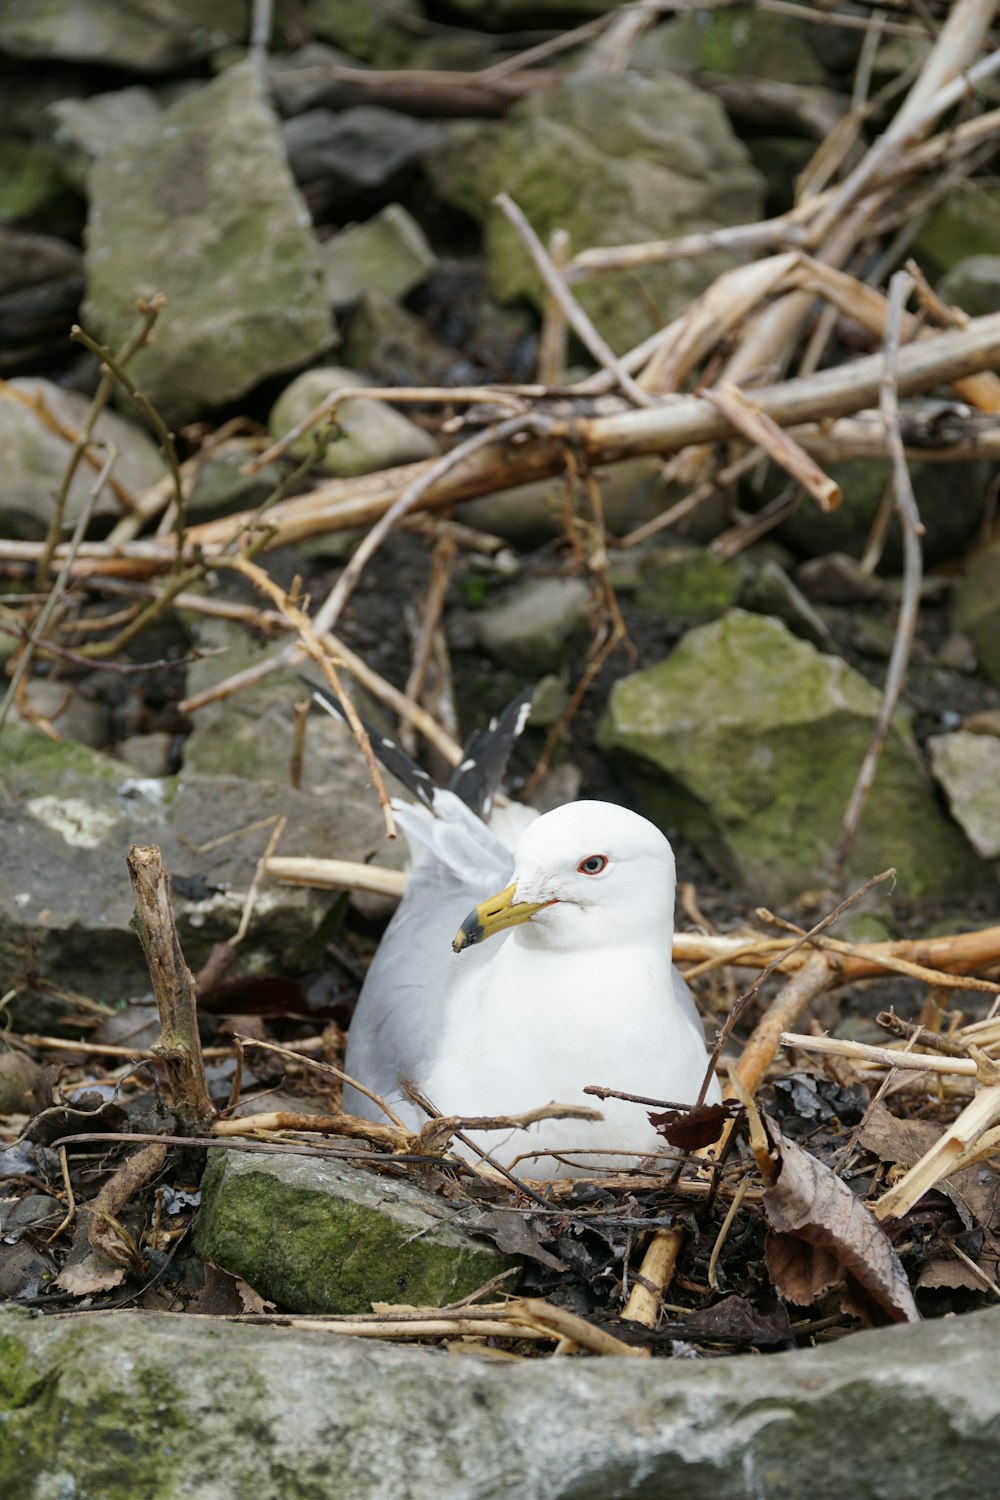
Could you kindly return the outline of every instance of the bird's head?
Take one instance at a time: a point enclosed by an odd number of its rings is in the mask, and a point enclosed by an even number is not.
[[[518,941],[538,947],[573,950],[642,938],[662,943],[672,928],[676,870],[671,845],[650,821],[614,804],[592,801],[570,803],[541,817],[527,828],[518,843],[511,885],[475,908],[462,924],[453,945],[456,952],[512,927]]]

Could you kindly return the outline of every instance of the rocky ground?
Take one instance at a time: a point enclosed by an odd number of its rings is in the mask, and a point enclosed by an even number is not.
[[[997,517],[1000,273],[995,137],[977,123],[995,104],[991,79],[899,139],[900,168],[822,227],[826,191],[847,190],[900,114],[990,53],[992,5],[852,7],[798,18],[757,8],[664,14],[599,5],[277,3],[268,45],[247,56],[248,8],[231,0],[148,9],[95,3],[0,8],[0,651],[9,687],[0,712],[0,1006],[11,1033],[0,1055],[0,1296],[51,1313],[123,1307],[262,1318],[295,1312],[394,1323],[445,1308],[452,1323],[405,1336],[533,1360],[549,1350],[701,1358],[750,1349],[786,1352],[893,1319],[963,1312],[971,1331],[997,1293],[996,1171],[987,1152],[888,1222],[901,1284],[868,1279],[872,1257],[818,1229],[835,1269],[794,1296],[766,1246],[779,1231],[761,1160],[741,1146],[710,1187],[637,1179],[532,1201],[476,1185],[422,1141],[337,1145],[302,1118],[334,1112],[338,1087],[301,1058],[334,1065],[391,897],[278,882],[260,864],[276,854],[401,868],[360,750],[348,728],[305,712],[294,611],[304,607],[362,713],[444,776],[466,737],[527,686],[534,698],[507,790],[543,809],[581,795],[627,802],[670,833],[682,883],[677,925],[710,943],[745,929],[761,905],[806,929],[872,876],[894,867],[833,929],[851,947],[815,988],[817,1023],[850,1045],[888,1041],[874,1016],[890,1006],[981,1074],[899,1087],[869,1055],[822,1061],[772,1049],[751,1080],[754,1029],[788,976],[772,976],[742,1012],[724,1058],[766,1108],[777,1160],[797,1142],[871,1204],[995,1084],[992,1015],[999,950],[966,936],[995,923],[1000,862],[1000,538]],[[196,972],[208,1091],[215,1109],[278,1118],[204,1166],[204,1138],[146,1060],[158,1032],[125,859],[133,844],[160,846],[185,959]],[[10,1397],[21,1427],[9,1474],[39,1498],[56,1482],[25,1434],[53,1418],[37,1391],[74,1378],[58,1332],[34,1342],[22,1312],[2,1332],[32,1377]],[[652,1318],[629,1300],[650,1230],[685,1231],[675,1280]],[[907,527],[877,384],[894,330],[903,335],[898,426],[921,533]],[[712,1036],[748,980],[709,947],[686,952]],[[580,1464],[555,1459],[545,1494],[612,1493],[603,1437]],[[756,400],[794,440],[717,421],[694,393],[719,388]],[[776,1463],[764,1428],[744,1453],[704,1459],[735,1495],[756,1494],[745,1465]],[[635,1413],[620,1475],[672,1472]],[[203,1333],[195,1320],[147,1376],[171,1383]],[[845,1354],[829,1388],[868,1401],[866,1356]],[[884,293],[905,258],[915,260],[911,323]],[[877,737],[877,770],[858,817],[847,817],[862,763]],[[911,380],[906,359],[951,340],[960,353]],[[952,1479],[918,1462],[906,1494],[946,1494]],[[897,938],[910,968],[888,973],[869,945]],[[297,1052],[236,1057],[233,1033]],[[735,1412],[722,1374],[705,1398],[726,1424]],[[417,1355],[384,1370],[406,1403]],[[935,1433],[944,1387],[912,1400]],[[986,1420],[972,1399],[949,1423],[977,1435]],[[821,398],[846,369],[870,395]],[[689,420],[689,432],[643,439],[641,423]],[[507,1410],[499,1362],[482,1400]],[[500,1493],[472,1472],[448,1494]],[[521,210],[542,243],[535,255],[502,194]],[[113,1466],[86,1475],[94,1493],[113,1495]],[[549,270],[584,314],[559,312]],[[773,1493],[801,1494],[795,1459]],[[685,1416],[676,1442],[708,1442]]]

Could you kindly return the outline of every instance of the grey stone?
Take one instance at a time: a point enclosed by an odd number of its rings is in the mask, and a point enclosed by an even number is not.
[[[952,631],[942,644],[935,658],[936,663],[949,669],[967,675],[975,674],[977,661],[975,650],[970,639],[960,631]]]
[[[7,1212],[0,1208],[0,1231],[6,1237],[19,1237],[22,1232],[35,1226],[46,1225],[53,1230],[65,1216],[65,1206],[46,1194],[31,1193],[12,1204]]]
[[[66,431],[79,432],[91,403],[83,396],[38,377],[16,377],[8,383],[29,401],[18,400],[12,392],[0,390],[0,533],[33,541],[44,537],[53,513],[55,497],[65,472],[72,444],[29,407],[36,400]],[[104,457],[104,445],[113,445],[119,450],[112,474],[135,497],[166,474],[166,465],[146,431],[113,412],[105,410],[98,419],[94,431],[96,464],[80,463],[70,487],[65,513],[66,524],[71,526],[86,503]],[[94,509],[97,517],[118,517],[122,509],[107,484]]]
[[[352,66],[352,58],[345,52],[321,42],[310,42],[294,51],[271,53],[267,64],[269,89],[281,117],[295,116],[326,103],[332,103],[337,99],[338,85],[330,76],[330,70]]]
[[[318,251],[307,215],[284,160],[279,131],[253,66],[247,62],[231,68],[107,150],[92,169],[86,257],[88,287],[83,319],[101,339],[117,346],[134,325],[134,298],[162,290],[168,299],[152,347],[138,353],[132,368],[139,385],[168,421],[176,423],[241,395],[260,380],[315,357],[331,339],[331,321],[322,286]]]
[[[0,993],[25,982],[27,954],[34,974],[56,985],[79,990],[85,974],[87,994],[114,1001],[147,991],[149,975],[130,922],[132,900],[125,860],[131,843],[159,843],[172,883],[173,903],[186,959],[197,970],[215,942],[231,938],[238,925],[249,886],[278,815],[289,817],[283,848],[366,861],[382,845],[383,825],[374,797],[351,786],[351,794],[317,797],[271,780],[187,772],[172,780],[140,779],[120,763],[71,742],[54,745],[35,732],[21,731],[0,736],[0,917]],[[272,882],[260,889],[240,958],[244,971],[300,971],[319,960],[325,944],[323,929],[337,896]],[[44,1011],[45,999],[34,992],[24,999],[36,1030]],[[300,693],[288,682],[289,703]]]
[[[643,1361],[617,1358],[503,1362],[372,1344],[304,1328],[262,1327],[126,1311],[47,1320],[13,1309],[0,1312],[5,1430],[0,1483],[17,1500],[48,1500],[55,1495],[204,1500],[289,1500],[300,1495],[325,1500],[350,1494],[353,1500],[499,1500],[518,1494],[537,1500],[654,1500],[683,1495],[685,1500],[830,1500],[943,1500],[994,1493],[1000,1418],[1000,1312],[996,1309],[850,1336],[834,1344],[759,1357]]]
[[[344,341],[343,354],[345,362],[383,384],[440,385],[453,383],[451,375],[456,365],[456,353],[439,342],[420,318],[402,307],[393,299],[378,292],[367,292],[352,316]]]
[[[394,0],[391,7],[361,4],[354,0],[302,0],[307,32],[333,44],[350,55],[382,68],[420,66],[413,61],[414,31],[405,25],[406,17],[421,23],[424,10],[418,0]]]
[[[549,480],[533,481],[466,502],[460,514],[469,524],[513,542],[526,545],[536,544],[558,533],[563,529],[567,500],[565,478],[559,476]],[[610,532],[620,535],[656,515],[666,503],[660,480],[662,460],[641,457],[620,463],[595,467],[591,475],[599,486],[605,521]]]
[[[976,850],[986,860],[1000,859],[1000,740],[989,734],[979,734],[961,731],[933,737],[928,741],[934,775],[945,790],[953,814]]]
[[[436,258],[420,226],[402,206],[392,204],[368,221],[348,227],[321,245],[325,290],[331,305],[338,309],[357,302],[365,292],[376,291],[390,297],[403,297],[425,279],[436,263]]]
[[[936,290],[943,300],[960,308],[972,317],[984,316],[1000,311],[1000,254],[981,254],[958,260],[940,281]]]
[[[657,26],[641,38],[633,54],[632,65],[643,71],[703,72],[740,78],[766,79],[798,85],[822,83],[825,76],[816,47],[816,27],[805,20],[754,11],[711,11],[686,14]]]
[[[891,480],[891,466],[887,459],[851,459],[827,465],[827,473],[840,485],[844,500],[835,510],[824,512],[811,503],[801,505],[778,529],[778,537],[800,556],[821,558],[836,552],[861,558]],[[986,492],[995,468],[983,459],[958,463],[909,463],[909,470],[924,531],[922,546],[926,567],[963,556],[969,545],[978,538]],[[893,516],[886,535],[881,565],[884,570],[898,571],[902,564],[902,546],[898,520]]]
[[[1000,540],[974,554],[970,560],[965,578],[959,588],[955,601],[954,618],[957,628],[970,638],[976,651],[981,672],[992,682],[1000,684]]]
[[[454,129],[450,146],[430,159],[427,166],[438,194],[484,224],[484,242],[492,290],[504,301],[527,296],[541,306],[544,288],[520,239],[492,200],[503,189],[518,203],[544,242],[556,227],[569,231],[574,246],[598,246],[668,237],[754,219],[763,209],[763,180],[750,164],[749,154],[733,132],[718,101],[675,75],[610,77],[577,75],[516,105],[501,126]],[[638,343],[652,331],[651,319],[636,291],[637,283],[665,321],[686,307],[734,259],[719,253],[659,266],[604,274],[577,286],[577,297],[616,351]]]
[[[748,610],[781,619],[793,633],[821,648],[833,645],[830,631],[821,617],[779,564],[774,559],[767,559],[745,584],[739,603]]]
[[[438,451],[433,437],[387,402],[352,397],[337,406],[334,434],[325,441],[317,459],[317,466],[334,475],[350,477],[430,457]],[[339,367],[323,367],[304,372],[287,387],[272,408],[268,426],[273,437],[281,438],[314,410],[328,396],[337,391],[371,384],[357,372]],[[301,458],[313,450],[314,438],[308,433],[291,445],[292,454]],[[323,433],[322,423],[313,431]]]
[[[462,1223],[477,1216],[473,1207],[464,1214],[407,1180],[391,1178],[345,1162],[315,1160],[296,1155],[262,1154],[219,1152],[205,1174],[195,1236],[197,1252],[239,1276],[268,1299],[301,1312],[351,1313],[369,1311],[374,1300],[436,1307],[458,1300],[516,1263],[487,1241],[471,1238]]]
[[[484,608],[474,617],[479,643],[488,653],[502,663],[528,675],[553,671],[562,663],[567,648],[586,634],[588,616],[592,601],[591,591],[583,580],[574,578],[539,578],[516,586],[501,603]]]
[[[832,881],[833,858],[844,812],[879,712],[881,695],[841,659],[822,654],[774,619],[734,610],[723,619],[690,631],[669,658],[616,683],[597,739],[603,750],[621,753],[639,783],[644,810],[662,825],[680,827],[715,864],[763,900],[779,900]],[[900,891],[917,896],[955,897],[982,882],[981,870],[962,836],[941,811],[906,726],[897,719],[888,737],[873,790],[843,874],[843,881],[867,878],[873,871],[896,866]]]
[[[78,276],[82,269],[82,255],[76,247],[58,238],[3,225],[0,229],[0,296],[57,279]]]
[[[158,116],[161,105],[152,90],[141,85],[93,96],[85,99],[69,98],[55,102],[45,110],[50,142],[64,175],[80,192],[85,192],[90,168],[95,160],[136,128]]]
[[[120,759],[145,778],[160,778],[167,775],[175,736],[163,730],[129,737],[117,744],[117,753]]]
[[[248,17],[243,0],[146,0],[139,6],[131,0],[16,0],[0,7],[0,50],[15,57],[60,59],[76,64],[87,62],[145,72],[164,71],[193,61],[246,36]]]
[[[51,723],[58,736],[99,749],[107,745],[109,737],[109,716],[104,704],[85,697],[74,684],[51,678],[29,678],[25,689],[32,708]],[[23,718],[15,706],[5,722],[12,728],[30,728],[30,721]]]
[[[237,511],[252,510],[263,504],[287,476],[287,469],[276,463],[267,465],[251,474],[243,474],[243,469],[249,460],[258,456],[244,441],[238,439],[230,443],[223,443],[209,453],[200,467],[188,501],[187,512],[190,520],[207,521]]]
[[[27,1113],[31,1107],[32,1092],[40,1071],[39,1065],[29,1054],[4,1046],[0,1046],[0,1116]],[[0,1231],[4,1225],[0,1215]]]
[[[913,251],[920,264],[933,275],[944,273],[972,256],[995,255],[1000,238],[1000,191],[977,182],[966,180],[954,184],[950,191],[932,208],[913,243]]]
[[[282,129],[289,165],[297,181],[302,184],[332,179],[334,184],[357,190],[379,188],[444,144],[446,136],[441,127],[389,109],[364,105],[337,112],[324,108],[312,109],[285,122]]]
[[[720,616],[737,602],[746,569],[740,560],[721,561],[708,551],[688,546],[646,548],[641,556],[637,603],[644,611],[670,619],[699,623]]]

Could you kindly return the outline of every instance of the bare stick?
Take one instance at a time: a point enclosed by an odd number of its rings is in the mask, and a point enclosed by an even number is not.
[[[928,1072],[939,1074],[951,1074],[974,1078],[977,1074],[977,1063],[970,1057],[948,1057],[938,1054],[926,1054],[870,1045],[846,1039],[784,1032],[781,1037],[781,1045],[803,1051],[826,1055],[839,1056],[901,1071]]]
[[[523,242],[550,295],[562,309],[567,321],[599,364],[612,373],[621,390],[638,406],[651,406],[652,398],[636,384],[586,314],[568,287],[561,273],[555,266],[523,212],[506,193],[501,192],[492,200],[501,210]]]
[[[431,574],[413,652],[413,659],[405,690],[408,699],[419,703],[422,699],[433,654],[435,638],[440,626],[452,573],[456,548],[454,539],[444,534],[435,545],[431,561]],[[405,749],[412,754],[415,749],[415,733],[410,721],[404,721],[401,739]]]
[[[904,555],[903,588],[898,620],[880,710],[873,738],[865,755],[845,813],[836,854],[836,866],[841,869],[854,840],[905,679],[919,611],[922,558],[920,539],[923,531],[911,483],[900,430],[896,375],[902,314],[914,282],[907,271],[900,271],[892,278],[886,319],[885,368],[879,401],[893,464],[894,499],[902,530]]]
[[[549,289],[544,305],[538,347],[537,371],[539,382],[544,386],[556,385],[563,378],[567,362],[567,339],[566,316],[562,305]],[[561,276],[570,256],[570,237],[567,231],[558,228],[550,237],[549,254],[553,268]]]
[[[63,598],[63,593],[76,555],[90,522],[93,512],[118,453],[118,449],[111,445],[104,464],[81,510],[58,575],[52,586],[48,597],[33,626],[16,665],[7,691],[0,705],[0,729],[10,709],[16,700],[20,686],[28,671],[35,651],[53,614]]]
[[[304,610],[300,609],[263,569],[245,557],[232,559],[231,566],[246,577],[276,605],[297,630],[305,650],[321,670],[337,700],[364,758],[382,810],[387,837],[396,838],[396,830],[388,792],[379,766],[372,750],[368,734],[352,701],[345,692],[329,655]]]
[[[793,439],[737,387],[730,382],[724,381],[714,388],[703,388],[702,394],[716,406],[749,441],[765,451],[772,460],[790,475],[811,494],[822,511],[827,512],[839,506],[843,497],[840,488]]]
[[[197,1021],[194,979],[183,958],[170,903],[168,881],[158,846],[131,846],[127,863],[136,903],[132,923],[143,945],[161,1023],[161,1037],[150,1052],[164,1063],[176,1107],[191,1126],[202,1126],[216,1114],[208,1093]]]

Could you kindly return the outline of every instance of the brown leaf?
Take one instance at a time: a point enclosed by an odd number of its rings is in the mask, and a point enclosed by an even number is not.
[[[861,1144],[881,1160],[910,1167],[920,1160],[942,1135],[944,1127],[927,1121],[898,1119],[883,1106],[877,1106],[860,1135]],[[985,1161],[951,1175],[936,1185],[937,1189],[965,1208],[976,1223],[993,1232],[1000,1230],[1000,1171]]]
[[[867,1320],[878,1321],[875,1307],[891,1321],[919,1321],[919,1316],[904,1270],[886,1234],[865,1204],[861,1202],[832,1170],[783,1136],[771,1120],[766,1122],[776,1159],[777,1179],[764,1193],[764,1205],[772,1230],[821,1249],[836,1261],[851,1293],[851,1307]],[[794,1302],[811,1284],[827,1278],[829,1269],[822,1259],[810,1267],[792,1259],[777,1246],[770,1259],[779,1275],[785,1265],[789,1267],[789,1290],[776,1275],[778,1290]],[[868,1310],[856,1298],[857,1289],[875,1305]]]
[[[727,1121],[735,1117],[742,1107],[737,1101],[706,1105],[688,1109],[668,1109],[661,1112],[649,1112],[649,1120],[670,1145],[683,1152],[690,1153],[714,1143],[721,1137]]]
[[[260,1314],[274,1310],[276,1304],[268,1301],[238,1276],[225,1270],[207,1258],[204,1262],[205,1282],[197,1309],[199,1313],[220,1316],[238,1315],[244,1313]]]

